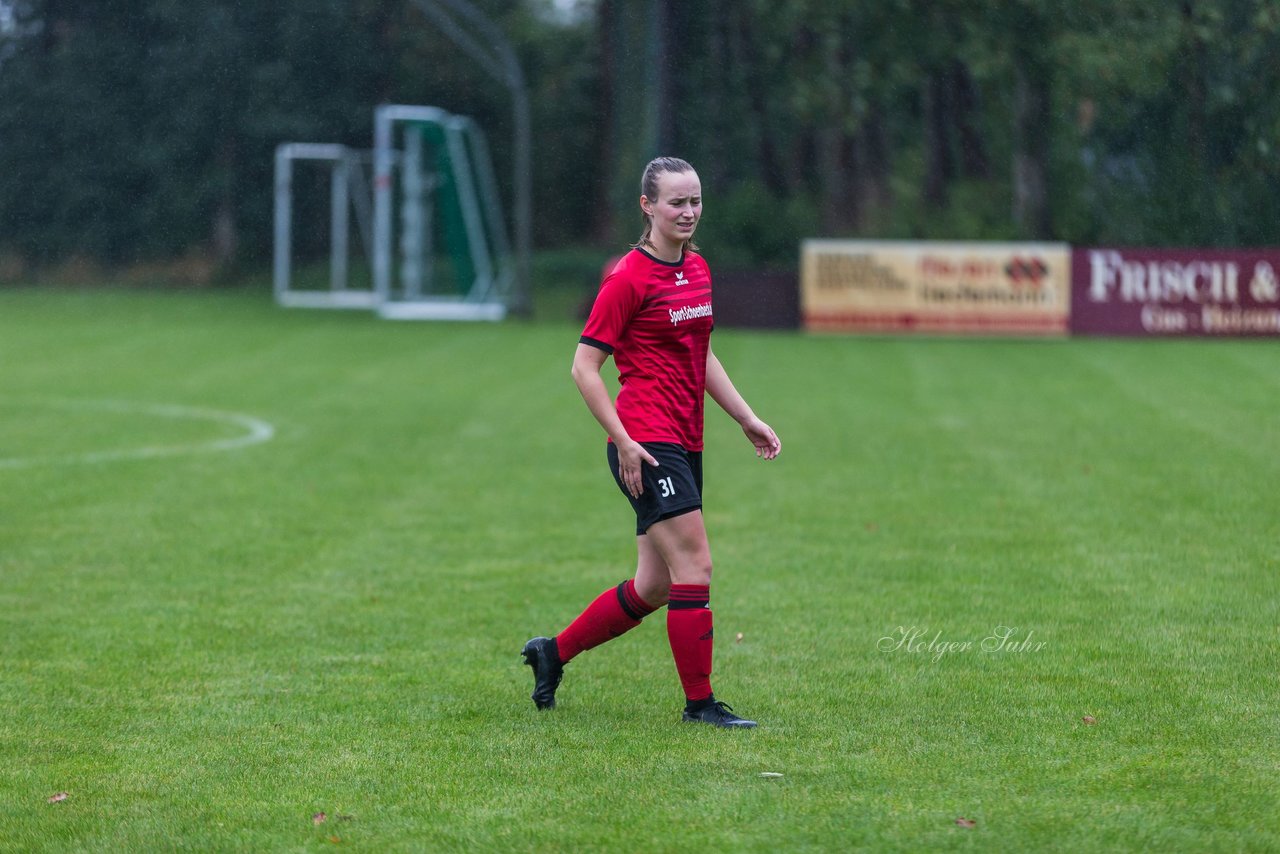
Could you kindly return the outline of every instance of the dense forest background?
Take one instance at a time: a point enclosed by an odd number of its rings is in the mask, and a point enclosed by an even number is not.
[[[520,56],[532,101],[535,247],[608,246],[635,239],[638,171],[658,152],[683,156],[699,167],[708,206],[699,242],[715,248],[719,265],[795,267],[799,239],[812,236],[973,239],[1038,238],[1133,245],[1275,245],[1280,235],[1280,6],[1272,0],[856,0],[596,0],[474,0],[505,32]],[[270,257],[273,149],[282,141],[332,141],[370,147],[372,107],[381,102],[430,104],[475,117],[485,129],[510,198],[512,106],[509,94],[438,30],[411,0],[0,0],[0,278],[28,277],[75,262],[115,267],[194,258],[227,275],[265,267]]]

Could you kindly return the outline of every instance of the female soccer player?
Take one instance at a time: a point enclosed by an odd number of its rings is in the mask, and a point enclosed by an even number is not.
[[[539,709],[553,708],[564,665],[580,653],[625,633],[662,605],[667,605],[667,631],[676,667],[687,701],[682,720],[736,728],[755,727],[714,696],[711,685],[713,632],[709,596],[712,563],[701,510],[704,393],[709,393],[714,401],[739,423],[758,456],[770,461],[780,453],[781,443],[773,430],[757,417],[734,386],[709,344],[713,325],[711,275],[692,238],[702,212],[701,186],[695,170],[684,160],[664,156],[649,163],[642,176],[640,204],[646,224],[640,240],[604,280],[575,353],[572,374],[588,408],[608,435],[607,456],[614,478],[635,509],[638,559],[635,577],[605,591],[555,638],[531,638],[521,652],[536,677],[532,699]],[[619,371],[621,386],[616,402],[611,401],[600,371],[611,354]]]

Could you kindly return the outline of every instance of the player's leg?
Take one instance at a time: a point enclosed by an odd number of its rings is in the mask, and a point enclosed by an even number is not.
[[[713,653],[713,623],[709,592],[712,569],[710,550],[701,510],[693,510],[654,523],[647,530],[652,546],[666,564],[672,580],[669,595],[667,621],[669,641],[687,702],[683,720],[712,723],[718,726],[747,728],[755,726],[755,722],[739,718],[723,703],[715,700],[710,681]]]
[[[563,675],[563,666],[580,653],[620,636],[639,624],[643,618],[665,603],[670,585],[670,576],[662,559],[644,534],[637,532],[637,565],[635,577],[603,591],[579,616],[554,638],[539,637],[528,641],[522,651],[526,663],[534,670],[535,682],[532,698],[539,710],[554,708],[556,691]],[[616,456],[610,454],[611,465],[617,478]]]
[[[663,605],[667,604],[672,578],[666,563],[653,545],[651,538],[646,535],[637,535],[637,567],[634,583],[637,594],[655,610]]]
[[[629,578],[615,587],[610,587],[597,596],[569,625],[553,638],[535,638],[527,642],[522,652],[526,663],[534,669],[535,687],[532,698],[539,709],[554,708],[555,692],[562,678],[563,666],[579,654],[620,636],[636,626],[663,603],[651,603],[637,592],[636,580]],[[649,562],[642,556],[638,563],[637,577],[651,578],[655,570],[648,567]]]

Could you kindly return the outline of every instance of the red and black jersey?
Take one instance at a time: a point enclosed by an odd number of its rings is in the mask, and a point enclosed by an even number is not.
[[[580,341],[613,355],[622,387],[615,403],[618,415],[629,436],[637,442],[675,442],[690,452],[703,450],[703,416],[707,354],[713,325],[711,276],[702,256],[686,251],[680,262],[664,262],[637,248],[627,253],[604,279]]]

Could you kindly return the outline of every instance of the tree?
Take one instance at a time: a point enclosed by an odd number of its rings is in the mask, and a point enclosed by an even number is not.
[[[534,160],[535,244],[631,241],[638,229],[636,180],[646,160],[662,152],[684,156],[699,167],[709,203],[701,234],[722,264],[795,265],[797,241],[810,235],[986,239],[1025,237],[1134,243],[1276,243],[1280,235],[1280,10],[1270,0],[1185,0],[1163,5],[1139,0],[982,0],[886,0],[874,4],[812,0],[597,1],[594,17],[565,21],[547,13],[549,0],[475,0],[513,41],[527,75],[537,150]],[[0,251],[47,264],[78,256],[116,264],[196,253],[224,264],[262,264],[270,247],[272,149],[283,140],[328,140],[368,147],[372,108],[379,102],[429,103],[475,118],[491,140],[502,192],[511,199],[511,113],[507,95],[452,46],[408,0],[279,0],[275,3],[166,0],[9,0],[11,24],[0,35]]]

